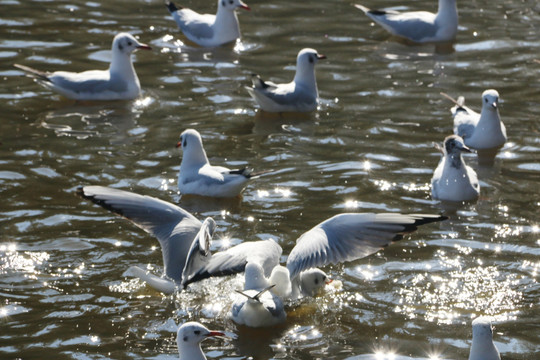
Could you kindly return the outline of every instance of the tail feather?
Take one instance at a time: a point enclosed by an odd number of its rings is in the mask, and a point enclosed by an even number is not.
[[[249,295],[239,290],[236,290],[234,291],[248,298],[249,299],[259,302],[261,302],[260,300],[260,296],[264,294],[266,292],[270,290],[276,286],[277,285],[273,284],[262,290],[257,293],[256,295],[252,296]]]
[[[359,4],[355,4],[354,6],[359,9],[363,11],[366,15],[381,16],[386,15],[391,13],[395,13],[396,12],[390,11],[381,10],[375,9],[370,9],[364,6]]]
[[[14,66],[15,67],[23,71],[29,76],[42,81],[51,82],[50,77],[49,79],[50,73],[44,72],[24,65],[18,64],[13,64]]]
[[[447,93],[441,92],[440,93],[441,95],[455,104],[456,106],[451,109],[451,111],[455,116],[455,114],[457,111],[466,110],[465,107],[465,99],[463,96],[459,96],[457,100],[453,98],[449,95]]]
[[[252,83],[254,88],[265,89],[269,87],[269,85],[264,82],[260,77],[258,74],[252,74]]]
[[[165,4],[168,9],[171,13],[173,13],[183,8],[181,6],[179,7],[176,6],[173,2],[169,1],[165,1]]]
[[[246,168],[231,170],[230,169],[229,174],[233,174],[242,175],[247,178],[252,179],[254,179],[264,174],[266,174],[274,171],[272,170],[267,170],[256,172],[251,168]]]

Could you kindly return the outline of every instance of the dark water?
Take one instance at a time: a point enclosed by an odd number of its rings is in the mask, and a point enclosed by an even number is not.
[[[454,47],[408,46],[391,38],[346,1],[314,2],[250,1],[251,12],[238,11],[244,39],[234,46],[210,50],[188,45],[160,1],[116,1],[106,2],[2,1],[0,19],[1,97],[0,146],[0,358],[159,359],[176,358],[176,325],[192,318],[226,332],[231,338],[206,341],[203,346],[212,359],[363,359],[390,352],[419,359],[437,353],[441,358],[466,359],[471,339],[470,319],[483,314],[495,319],[495,341],[504,359],[534,359],[540,354],[539,257],[540,104],[539,59],[540,7],[536,1],[459,1],[460,29]],[[199,217],[214,216],[219,224],[217,247],[271,237],[280,243],[287,255],[298,236],[326,218],[344,212],[403,212],[446,213],[449,221],[424,227],[410,238],[368,258],[324,269],[342,284],[290,311],[286,325],[275,329],[257,330],[237,327],[227,316],[234,289],[241,285],[241,277],[209,280],[175,296],[163,296],[122,274],[131,265],[148,266],[160,273],[161,256],[157,241],[124,220],[75,196],[78,185],[97,184],[126,189],[178,203]],[[478,110],[482,91],[497,88],[502,100],[500,111],[510,139],[489,167],[479,163],[473,154],[465,159],[478,173],[482,186],[480,200],[452,209],[430,199],[429,181],[440,156],[433,145],[452,132],[449,102],[438,94],[465,95],[469,105]],[[143,89],[143,97],[136,102],[82,103],[65,100],[25,78],[10,64],[20,63],[46,70],[106,68],[111,39],[118,31],[129,31],[156,49],[133,56]],[[182,130],[195,127],[202,135],[211,161],[216,164],[276,170],[250,184],[240,200],[210,202],[180,197],[175,188],[181,155],[174,147]],[[271,116],[259,113],[244,88],[253,72],[280,83],[292,79],[296,54],[302,47],[312,47],[329,57],[316,67],[321,101],[320,110],[307,116]],[[435,1],[407,2],[391,0],[364,5],[435,10]],[[215,1],[183,3],[201,11],[215,12]]]

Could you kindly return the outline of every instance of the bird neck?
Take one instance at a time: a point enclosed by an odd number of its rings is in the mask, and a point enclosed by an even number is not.
[[[216,36],[223,39],[223,41],[232,41],[240,36],[240,32],[238,20],[237,16],[236,11],[227,9],[223,7],[218,3],[218,9],[215,20],[214,24],[214,28],[216,32]]]
[[[494,108],[490,106],[491,107],[485,107],[482,109],[480,117],[478,122],[477,127],[485,129],[491,128],[494,129],[501,129],[501,124],[500,115],[498,109]]]
[[[203,360],[207,359],[202,350],[199,343],[195,346],[183,346],[179,345],[178,349],[179,355],[179,360]]]
[[[182,172],[182,168],[189,167],[201,167],[209,163],[206,153],[201,143],[192,143],[187,151],[185,148],[180,169]]]
[[[461,169],[464,163],[461,153],[452,153],[445,156],[447,156],[447,160],[446,165],[456,169]]]
[[[500,355],[491,338],[485,337],[481,339],[474,339],[473,337],[473,342],[471,346],[469,360],[475,360],[488,359],[486,358],[493,359],[500,359]]]
[[[453,19],[458,17],[457,7],[456,0],[439,0],[438,5],[437,19],[441,18],[446,19]]]
[[[297,85],[301,85],[316,92],[318,98],[318,91],[316,81],[315,71],[314,67],[308,67],[300,68],[297,63],[296,75],[295,73],[294,81]]]
[[[124,79],[138,79],[134,69],[131,59],[131,54],[128,54],[117,51],[113,51],[112,58],[109,69],[110,73],[120,74]]]

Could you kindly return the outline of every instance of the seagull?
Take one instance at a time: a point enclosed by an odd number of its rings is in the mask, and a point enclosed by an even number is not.
[[[245,290],[262,290],[275,284],[269,291],[284,300],[294,300],[307,296],[315,296],[330,280],[324,272],[317,267],[351,261],[371,255],[394,242],[402,239],[405,234],[414,232],[420,226],[428,223],[445,220],[446,217],[438,215],[383,213],[344,213],[332,217],[322,222],[299,237],[287,259],[286,266],[276,265],[272,269],[268,267],[277,262],[273,259],[264,265],[260,264],[266,255],[278,260],[282,252],[276,243],[270,252],[267,245],[252,243],[248,256],[234,247],[212,255],[204,265],[189,278],[188,282],[198,281],[211,276],[227,275],[245,271]]]
[[[493,331],[490,319],[486,317],[478,317],[472,322],[473,336],[472,345],[470,351],[469,360],[501,360],[500,355],[498,350],[493,342]]]
[[[253,87],[245,87],[250,95],[258,104],[262,110],[269,112],[308,112],[316,110],[318,102],[318,92],[315,74],[315,64],[321,59],[326,59],[326,55],[318,54],[315,49],[305,48],[300,51],[297,56],[296,73],[292,82],[284,84],[278,84],[263,81],[258,74],[252,74],[252,79]]]
[[[190,9],[178,7],[170,1],[166,1],[166,5],[178,26],[187,38],[198,45],[205,47],[215,47],[232,42],[240,37],[240,32],[238,20],[235,10],[239,8],[251,10],[246,4],[240,0],[218,0],[218,9],[216,15],[206,14],[200,14]]]
[[[209,250],[210,242],[216,226],[215,221],[211,218],[206,218],[202,223],[187,211],[173,204],[149,196],[145,196],[122,190],[99,186],[85,186],[78,189],[78,195],[128,219],[136,225],[157,238],[161,246],[164,268],[162,277],[151,274],[140,268],[132,265],[125,274],[139,278],[155,289],[166,294],[174,293],[177,287],[182,285],[182,279],[186,279],[194,272],[205,264],[205,259],[211,255]]]
[[[472,151],[464,144],[463,139],[456,135],[449,135],[444,141],[442,151],[443,155],[431,179],[432,193],[433,198],[441,200],[452,201],[467,201],[476,199],[479,196],[480,188],[476,172],[470,167],[465,164],[461,154],[463,151],[470,152]]]
[[[454,117],[454,134],[461,136],[464,140],[466,145],[473,149],[480,150],[493,149],[502,147],[507,140],[506,129],[500,118],[498,109],[499,95],[497,91],[493,89],[488,89],[483,92],[482,97],[482,109],[480,114],[465,106],[465,98],[462,96],[455,100],[445,93],[440,93],[456,104],[451,110]]]
[[[128,33],[119,33],[114,38],[112,45],[112,59],[108,70],[91,70],[78,73],[65,71],[45,72],[26,66],[18,64],[13,65],[22,70],[42,85],[70,99],[79,100],[131,100],[137,98],[140,94],[140,84],[131,59],[131,53],[138,49],[151,50],[150,46],[141,43]]]
[[[436,14],[424,11],[404,12],[400,12],[389,10],[371,10],[364,6],[358,4],[354,6],[362,11],[369,17],[393,35],[418,43],[448,42],[453,40],[456,36],[458,27],[458,16],[456,0],[438,0],[438,11]]]
[[[201,348],[201,342],[210,337],[221,336],[226,336],[223,332],[209,330],[203,325],[197,322],[187,322],[178,328],[177,335],[177,343],[179,355],[179,360],[205,360],[207,359]]]
[[[245,290],[261,290],[271,281],[280,282],[284,278],[290,282],[292,288],[290,297],[312,296],[328,281],[325,273],[315,267],[356,260],[374,253],[396,241],[401,240],[405,234],[414,232],[419,226],[433,222],[445,220],[445,216],[424,214],[370,213],[348,213],[336,215],[324,221],[300,236],[288,257],[286,267],[279,265],[282,249],[273,239],[242,243],[226,250],[211,254],[209,249],[211,240],[215,227],[215,222],[209,217],[202,223],[187,211],[171,203],[155,198],[117,189],[99,186],[85,186],[78,189],[78,194],[88,200],[126,218],[159,240],[162,250],[164,269],[164,274],[161,279],[154,275],[153,280],[160,280],[173,284],[177,284],[184,288],[191,283],[213,276],[221,276],[244,272],[248,263],[258,264],[263,270],[260,284],[255,279],[253,286],[246,280]],[[276,288],[288,289],[288,285],[276,284]],[[153,282],[147,282],[151,286],[156,286]]]
[[[267,327],[277,325],[286,321],[286,314],[283,303],[280,297],[273,294],[269,291],[276,285],[272,285],[260,291],[254,290],[236,291],[244,297],[236,300],[233,305],[231,311],[231,317],[234,322],[240,325],[245,325],[251,327]]]
[[[178,188],[182,194],[187,194],[213,197],[226,198],[237,197],[244,189],[249,181],[258,177],[261,173],[253,173],[252,170],[247,168],[232,170],[225,167],[210,165],[202,143],[201,135],[195,129],[187,129],[181,134],[180,139],[176,146],[182,148],[183,154],[178,177]]]

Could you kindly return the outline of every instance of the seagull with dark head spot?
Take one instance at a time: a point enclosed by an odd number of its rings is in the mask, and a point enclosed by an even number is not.
[[[456,0],[438,0],[438,13],[433,13],[424,11],[401,12],[390,10],[372,10],[362,5],[355,5],[355,7],[363,11],[369,17],[393,35],[399,37],[407,39],[413,42],[420,43],[448,42],[453,40],[456,36],[458,28],[458,16]]]
[[[179,360],[205,360],[207,359],[201,348],[201,342],[211,337],[221,336],[225,336],[224,332],[210,330],[206,327],[198,322],[190,321],[192,322],[187,322],[178,328],[177,333],[177,343],[179,356]]]
[[[462,201],[469,201],[478,198],[480,191],[480,185],[475,171],[469,166],[465,164],[462,156],[462,152],[472,152],[464,143],[462,138],[456,135],[451,135],[445,138],[441,151],[443,154],[431,180],[432,196],[436,199],[440,200],[461,202]]]
[[[131,54],[138,49],[151,50],[150,46],[141,43],[129,33],[119,33],[114,37],[112,45],[112,59],[108,70],[91,70],[77,73],[64,71],[45,72],[15,63],[14,66],[24,71],[29,76],[33,78],[42,85],[70,99],[79,100],[131,100],[140,96],[140,83],[132,63]]]
[[[187,129],[181,134],[180,139],[176,146],[182,148],[183,155],[178,176],[178,187],[181,193],[185,195],[194,195],[223,198],[237,197],[252,179],[255,179],[263,173],[255,173],[249,168],[236,169],[232,170],[222,166],[215,166],[210,164],[203,146],[201,135],[195,129]]]
[[[297,56],[296,71],[293,81],[289,83],[279,84],[262,80],[259,75],[253,74],[252,79],[253,86],[246,88],[251,97],[256,101],[262,110],[269,112],[309,112],[317,109],[318,101],[318,91],[315,74],[315,66],[318,61],[322,59],[327,59],[325,55],[319,54],[315,49],[305,48],[300,51]]]
[[[331,217],[300,236],[287,258],[286,267],[279,265],[281,250],[278,244],[272,245],[273,240],[243,243],[238,246],[251,244],[247,253],[240,251],[235,247],[213,254],[202,267],[188,278],[189,283],[213,276],[221,276],[243,271],[245,279],[244,290],[261,290],[270,287],[270,292],[284,300],[293,300],[308,296],[316,296],[331,280],[320,267],[352,261],[368,256],[401,239],[407,234],[414,232],[419,226],[433,222],[445,220],[444,216],[427,214],[369,213],[345,213]]]
[[[229,43],[234,41],[240,37],[240,30],[237,16],[235,11],[238,7],[249,11],[250,9],[246,4],[240,0],[218,0],[218,9],[216,15],[206,14],[200,14],[188,8],[177,7],[173,2],[166,1],[166,5],[176,23],[180,29],[189,40],[203,47],[214,47]]]
[[[456,100],[444,93],[441,94],[456,104],[452,107],[451,112],[454,118],[454,134],[462,137],[466,145],[471,148],[477,150],[482,150],[497,149],[503,146],[507,139],[506,129],[500,117],[499,110],[499,93],[493,89],[488,89],[483,92],[482,97],[482,108],[480,114],[465,106],[465,99],[462,95]]]

